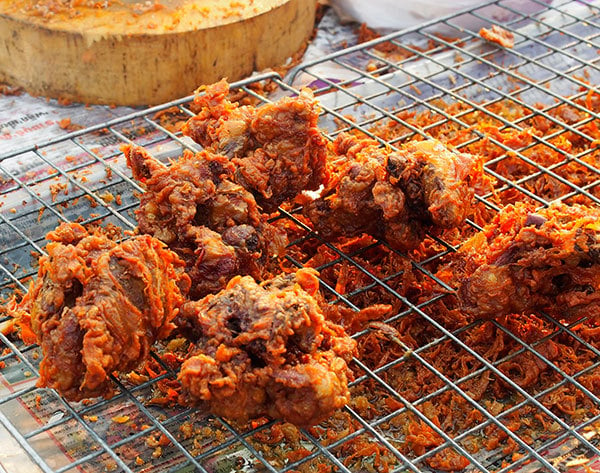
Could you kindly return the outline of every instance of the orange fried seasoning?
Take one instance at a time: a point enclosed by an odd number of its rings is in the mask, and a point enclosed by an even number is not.
[[[374,48],[375,50],[388,55],[392,55],[395,60],[405,59],[414,55],[415,54],[389,41],[388,41],[377,44]],[[363,22],[358,31],[358,37],[357,39],[358,43],[364,43],[379,38],[381,35],[369,28]]]
[[[424,366],[408,356],[402,363],[378,373],[388,384],[410,402],[417,402],[421,397],[441,391],[426,403],[416,405],[427,417],[451,437],[484,422],[485,416],[452,390],[444,390],[445,383]],[[555,385],[562,377],[530,352],[513,355],[521,346],[490,321],[475,325],[461,334],[461,340],[490,362],[504,360],[498,368],[523,388],[537,392]],[[496,416],[520,400],[506,382],[486,370],[468,381],[459,380],[484,366],[457,346],[447,341],[436,344],[421,354],[427,361],[450,377],[470,396]],[[535,317],[509,316],[498,321],[509,332],[515,334],[560,368],[571,375],[594,363],[594,354],[578,345],[567,335],[561,334],[541,343],[536,343],[554,333],[552,323]],[[359,336],[359,359],[373,370],[404,357],[407,353],[436,339],[441,335],[419,316],[410,314],[388,324],[396,329],[401,345],[377,329]],[[353,256],[357,261],[378,276],[400,273],[397,278],[388,280],[388,284],[415,303],[426,301],[442,290],[400,258],[378,247]],[[442,443],[442,439],[425,423],[411,414],[403,413],[382,424],[381,428],[393,445],[405,455],[419,455]],[[369,421],[404,408],[403,403],[390,395],[381,385],[367,378],[352,388],[350,407]],[[531,406],[525,406],[506,416],[505,421],[510,428],[530,444],[536,439],[548,439],[560,433],[556,423],[543,413]],[[553,412],[573,417],[573,422],[585,415],[593,415],[599,411],[588,398],[573,387],[566,386],[543,397],[540,401]],[[330,285],[351,294],[370,284],[370,278],[352,266],[338,263],[321,270],[321,277]],[[510,456],[518,449],[498,427],[492,425],[466,439],[464,445],[470,453],[502,446]],[[317,434],[322,442],[331,443],[360,428],[351,418],[339,413],[322,425],[326,433]],[[441,301],[426,308],[426,312],[435,317],[450,329],[466,325],[470,320],[459,316],[449,296]],[[428,466],[444,471],[459,471],[468,465],[467,459],[455,452],[445,450],[427,459]],[[346,453],[351,457],[356,450],[362,452],[344,463],[350,468],[361,468],[365,463],[371,466],[378,455],[351,444],[357,441],[349,441]],[[352,302],[363,308],[374,300],[386,301],[385,291],[374,288],[351,297]],[[317,268],[335,259],[335,254],[327,247],[310,248],[308,243],[304,250],[315,254],[310,260]],[[576,332],[595,347],[600,340],[600,330],[583,324]],[[364,238],[350,240],[340,248],[347,254],[355,254],[359,249],[369,247],[369,240]],[[595,393],[600,391],[600,370],[594,369],[581,382]],[[375,445],[379,458],[384,459],[390,467],[399,463],[383,446]],[[382,460],[379,468],[371,471],[385,471]],[[418,253],[427,256],[426,248]],[[355,369],[356,377],[364,373]],[[394,302],[388,294],[388,302]]]
[[[157,121],[160,125],[168,131],[172,133],[180,132],[183,126],[189,117],[177,106],[174,106],[158,112],[153,116],[153,120]]]
[[[537,398],[551,413],[571,425],[600,414],[600,407],[556,370],[566,373],[595,395],[600,395],[600,374],[595,353],[569,334],[569,330],[591,347],[600,348],[600,322],[588,317],[561,331],[551,319],[526,313],[503,313],[494,320],[480,320],[460,309],[454,291],[457,281],[446,265],[448,258],[439,255],[448,248],[428,238],[408,254],[396,253],[367,235],[340,238],[334,246],[358,264],[342,259],[338,253],[289,220],[281,222],[293,244],[286,253],[294,260],[319,270],[323,282],[337,293],[322,289],[322,297],[328,302],[339,302],[341,296],[359,310],[333,305],[326,316],[356,336],[357,358],[401,396],[394,396],[355,362],[348,363],[356,382],[350,384],[349,410],[371,423],[388,416],[376,428],[394,448],[411,459],[445,443],[432,424],[452,438],[485,422],[487,416],[452,389],[416,356],[444,374],[491,415],[499,417],[504,426],[534,448],[564,432],[556,420],[529,402],[514,408],[525,400],[512,383]],[[426,132],[452,150],[484,156],[488,169],[502,178],[492,181],[493,191],[482,185],[474,191],[498,207],[526,200],[534,209],[540,204],[504,181],[520,180],[520,188],[548,201],[563,197],[567,204],[597,205],[586,194],[572,195],[573,187],[539,170],[549,168],[566,181],[585,188],[590,195],[600,198],[597,169],[600,165],[600,151],[595,149],[600,133],[588,114],[564,104],[521,106],[510,100],[483,105],[480,112],[461,102],[448,105],[437,99],[433,104],[465,124],[456,123],[433,111],[404,110],[396,116]],[[351,471],[381,472],[397,470],[403,462],[367,432],[348,410],[339,410],[308,432],[321,444],[332,447],[332,453]],[[317,450],[298,427],[282,422],[268,424],[266,418],[233,425],[242,432],[256,428],[246,439],[274,468],[284,468],[292,462],[302,462],[290,472],[334,472],[336,467],[321,455],[310,457]],[[463,438],[460,443],[470,455],[486,450],[495,450],[506,466],[520,458],[524,450],[493,422]],[[172,407],[180,403],[180,388],[176,380],[166,377],[164,367],[152,358],[137,373],[126,376],[129,383],[140,384],[155,378],[148,404]],[[175,435],[178,440],[188,439],[192,455],[200,455],[217,442],[226,441],[228,434],[222,426],[202,420],[202,424],[186,423]],[[462,471],[470,465],[467,459],[456,450],[446,447],[418,464],[439,471]],[[178,339],[163,343],[159,351],[161,361],[176,373],[193,348],[185,341]],[[394,291],[450,331],[488,363],[494,364],[500,375],[458,345],[447,339],[436,327],[397,298]],[[388,140],[399,138],[399,144],[414,138],[410,129],[392,121],[375,125],[371,131]],[[470,225],[443,230],[439,237],[453,245],[461,245],[476,232]],[[479,226],[489,224],[497,214],[479,202],[467,216]],[[584,89],[573,101],[595,112],[600,111],[600,96]],[[161,435],[151,432],[156,457],[164,454]],[[413,404],[429,422],[406,410],[405,400]],[[280,267],[289,272],[297,268],[285,259]],[[218,350],[219,362],[228,359],[228,349]],[[519,128],[507,127],[495,115],[517,124]],[[384,282],[388,289],[374,282],[364,269]],[[514,222],[500,221],[504,231],[514,228]],[[446,286],[438,283],[424,272],[437,276]],[[530,345],[534,352],[523,349],[522,343]],[[560,319],[562,304],[554,315]],[[543,109],[551,119],[537,113]],[[564,130],[565,123],[575,131]]]
[[[130,418],[129,416],[116,416],[111,419],[114,423],[123,424],[129,422]]]
[[[21,95],[22,91],[23,92],[22,88],[1,83],[0,84],[0,95],[11,96],[16,96]]]
[[[600,150],[596,149],[596,144],[600,137],[600,132],[588,114],[567,104],[534,104],[527,108],[507,99],[482,106],[482,110],[473,109],[470,105],[460,101],[450,104],[436,98],[429,104],[442,110],[457,121],[448,120],[441,114],[431,110],[419,112],[409,109],[396,113],[396,117],[412,126],[425,131],[434,138],[463,152],[482,155],[488,161],[487,169],[500,177],[495,181],[493,193],[478,192],[500,207],[519,201],[541,204],[524,192],[528,192],[548,201],[566,197],[565,202],[588,204],[593,203],[586,195],[576,191],[575,186],[586,188],[588,194],[600,199],[600,186],[595,185],[600,167]],[[379,122],[370,130],[383,139],[406,141],[419,138],[410,129],[399,122],[390,120]],[[573,102],[595,113],[600,112],[600,96],[585,89],[578,96],[570,98]],[[506,126],[499,118],[518,124],[518,126]],[[521,189],[505,183],[518,181]],[[482,213],[484,220],[491,218],[492,213]],[[549,168],[556,177],[543,170]],[[565,129],[565,125],[570,126],[574,131]]]
[[[504,47],[508,48],[512,48],[514,45],[514,34],[494,24],[490,29],[486,28],[481,28],[480,33],[479,31],[480,36],[488,41],[496,43]]]
[[[61,119],[58,123],[59,127],[63,129],[67,129],[71,124],[71,119],[69,118],[63,118],[65,119]]]
[[[24,7],[31,15],[49,18],[59,14],[65,14],[70,17],[74,17],[81,14],[84,9],[95,10],[104,10],[108,9],[114,5],[121,5],[124,3],[119,0],[39,0],[30,5]],[[166,8],[158,0],[152,1],[142,1],[132,4],[132,12],[138,15],[148,12],[157,11]]]
[[[462,102],[451,104],[436,100],[431,103],[462,122],[454,122],[433,111],[420,112],[405,110],[397,113],[397,117],[459,151],[485,156],[489,169],[506,180],[519,180],[522,189],[549,201],[560,198],[569,204],[596,205],[588,196],[577,193],[567,184],[539,170],[547,167],[566,181],[585,188],[590,195],[600,199],[600,186],[595,185],[600,167],[600,152],[595,147],[600,135],[586,113],[564,104],[523,106],[507,100],[486,105],[479,111]],[[392,317],[385,327],[366,320],[351,323],[353,312],[337,316],[349,317],[344,325],[349,332],[358,332],[358,359],[372,369],[384,369],[377,374],[404,398],[413,403],[435,425],[452,437],[485,422],[485,416],[457,393],[447,388],[443,380],[411,356],[411,352],[440,338],[442,334],[418,314],[410,313],[393,319],[393,315],[406,310],[392,294],[378,285],[357,266],[340,260],[337,252],[313,239],[288,249],[288,254],[304,264],[319,269],[323,281],[359,308],[366,308],[373,304],[391,304],[392,310],[378,313],[379,321]],[[595,354],[547,319],[527,314],[506,314],[495,322],[479,321],[460,333],[460,339],[519,386],[532,394],[549,391],[538,399],[551,412],[568,423],[575,424],[600,413],[600,408],[578,389],[568,383],[556,387],[563,379],[554,366],[572,376],[588,368],[577,380],[595,395],[600,395],[600,368],[588,369],[596,362]],[[422,309],[449,330],[458,330],[473,322],[473,317],[460,311],[456,297],[413,266],[411,262],[432,259],[424,268],[451,286],[455,284],[454,276],[444,269],[444,258],[432,258],[446,248],[428,239],[407,258],[376,245],[374,240],[364,235],[340,240],[336,246],[360,265],[414,304],[428,304]],[[443,340],[419,353],[425,360],[447,376],[491,414],[497,416],[524,400],[511,385],[457,345]],[[422,454],[444,442],[430,426],[413,414],[401,412],[379,426],[386,437],[400,452],[410,457]],[[350,408],[368,421],[401,411],[406,406],[371,378],[365,377],[351,388]],[[561,428],[555,420],[534,406],[526,404],[503,416],[502,422],[528,444],[552,439],[560,434]],[[465,438],[461,444],[472,454],[482,450],[503,450],[508,465],[521,454],[518,445],[496,425],[491,424]],[[512,203],[526,201],[535,207],[541,204],[499,178],[492,182],[493,192],[483,187],[475,191],[500,208]],[[361,428],[358,423],[344,413],[339,413],[312,432],[322,443],[329,444]],[[446,449],[426,459],[427,466],[443,471],[460,471],[468,466],[468,460],[455,451]],[[378,122],[370,131],[387,140],[401,139],[398,144],[417,138],[410,129],[395,121]],[[574,333],[595,348],[600,347],[600,326],[598,320],[585,320],[573,328]],[[445,231],[441,237],[450,244],[459,245],[476,232],[466,225],[458,229]],[[572,101],[597,113],[600,109],[600,96],[584,90]],[[364,456],[356,455],[344,463],[351,469],[372,468],[375,453],[363,451]],[[489,223],[496,213],[480,203],[473,210],[471,218],[481,227]],[[379,455],[393,467],[401,463],[384,447],[375,443]],[[290,223],[287,229],[291,241],[304,235]],[[349,456],[360,449],[360,437],[345,443],[358,445],[343,452]],[[535,348],[535,352],[526,351],[509,333]],[[518,124],[519,128],[507,127],[493,115]],[[351,364],[357,378],[365,372]],[[536,353],[546,358],[552,365],[542,362]],[[325,292],[325,296],[332,301],[338,297]],[[306,462],[316,470],[319,462]],[[390,326],[398,334],[390,338]],[[477,371],[467,382],[462,379]],[[429,394],[428,402],[418,401]],[[565,123],[575,131],[564,130]]]

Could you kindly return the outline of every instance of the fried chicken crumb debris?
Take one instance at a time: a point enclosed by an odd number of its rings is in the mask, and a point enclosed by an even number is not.
[[[504,47],[509,49],[514,47],[514,34],[511,32],[497,25],[492,25],[492,28],[481,28],[479,33],[481,37],[491,42],[496,43]]]
[[[600,374],[594,354],[564,331],[558,331],[551,319],[531,313],[548,306],[548,294],[543,291],[533,294],[535,302],[526,312],[505,314],[513,308],[503,306],[494,313],[470,312],[453,293],[423,306],[423,310],[452,330],[462,327],[461,340],[524,389],[540,392],[539,402],[548,409],[575,422],[600,414],[599,408],[580,390],[565,381],[558,372],[581,373],[576,379],[592,392],[598,393]],[[447,146],[494,161],[489,169],[512,181],[520,179],[522,188],[548,201],[565,197],[568,208],[591,200],[584,195],[567,196],[573,188],[534,171],[519,155],[547,168],[565,158],[561,151],[583,156],[580,161],[594,167],[598,157],[595,144],[571,131],[557,134],[563,122],[592,137],[600,139],[597,128],[581,111],[562,104],[546,111],[556,122],[513,103],[496,102],[486,105],[487,110],[512,121],[520,120],[525,130],[509,129],[485,114],[473,112],[463,103],[444,104],[441,100],[437,104],[451,116],[459,115],[469,128],[464,128],[431,112],[398,111],[399,121],[375,125],[371,131],[386,140],[403,143],[411,132],[402,122],[425,130]],[[327,319],[343,325],[348,333],[357,333],[357,358],[380,376],[387,384],[411,402],[428,395],[430,399],[416,408],[451,436],[458,435],[484,421],[481,412],[451,390],[435,393],[443,388],[442,380],[410,356],[404,356],[440,337],[438,332],[417,314],[406,314],[381,325],[389,311],[366,311],[363,317],[322,309]],[[509,409],[502,421],[528,443],[555,438],[563,431],[555,421],[530,404],[515,408],[514,390],[499,377],[472,373],[483,365],[452,343],[443,341],[419,352],[430,364],[454,379],[470,378],[459,385],[470,397],[495,416]],[[399,273],[385,282],[413,303],[422,304],[441,294],[433,281],[411,266],[411,261],[379,244],[366,234],[351,237],[339,236],[335,246],[352,257],[370,273],[382,278]],[[323,267],[320,278],[342,295],[352,295],[352,302],[362,308],[374,303],[390,303],[395,314],[402,311],[401,304],[379,287],[363,291],[373,280],[350,265],[337,261],[339,255],[327,246],[305,240],[286,250],[306,266]],[[319,425],[308,430],[322,444],[344,441],[342,462],[351,470],[393,471],[399,460],[383,446],[367,441],[359,434],[363,426],[345,410],[336,410]],[[273,466],[286,464],[311,454],[299,440],[303,434],[288,435],[280,422],[267,426],[268,418],[260,417],[247,424],[234,422],[234,427],[259,429],[247,439]],[[405,455],[420,455],[444,443],[443,438],[414,414],[404,412],[379,425],[393,440],[395,447]],[[406,406],[368,378],[351,386],[349,405],[361,418],[370,420],[402,409]],[[503,449],[507,462],[519,449],[498,426],[487,425],[478,432],[466,436],[462,442],[468,452]],[[508,219],[498,233],[515,234],[518,240],[528,232],[550,231],[558,211],[548,219],[530,203],[516,220]],[[175,344],[167,340],[154,344],[162,361],[176,371],[195,347],[177,337]],[[185,428],[180,435],[193,435],[193,455],[201,455],[210,442],[227,440],[229,434],[210,423],[210,427]],[[592,172],[584,172],[574,160],[560,166],[560,175],[598,197],[598,186],[590,185],[598,177]],[[159,380],[152,386],[159,406],[171,406],[184,401],[178,380]],[[449,448],[423,460],[428,466],[444,471],[459,471],[469,461]],[[569,329],[587,344],[597,347],[600,339],[598,323],[586,317]],[[499,180],[495,192],[484,198],[501,208],[524,197],[513,187],[507,188]],[[445,258],[432,258],[426,268],[443,280],[458,282],[451,270],[468,277],[459,264],[449,269],[442,265],[452,254]],[[150,359],[143,368],[127,376],[127,380],[150,380],[164,375],[163,368]],[[477,232],[469,225],[461,225],[442,236],[449,244],[459,246]],[[413,251],[423,261],[445,249],[428,238]],[[496,212],[478,205],[472,219],[479,226],[493,225]],[[595,94],[572,101],[597,113],[600,102]],[[537,267],[527,267],[526,254],[517,252],[521,272],[535,274]],[[306,460],[306,470],[328,468],[320,457]],[[570,265],[571,254],[568,244],[579,239],[569,238],[558,246]],[[535,143],[534,136],[546,137],[557,148]],[[511,154],[490,142],[490,137],[517,151]],[[486,243],[502,252],[510,248],[503,241]],[[477,256],[466,245],[460,261]],[[559,217],[556,227],[567,236],[565,221]],[[576,286],[562,283],[566,292],[581,293]],[[357,378],[365,374],[353,364],[349,365]],[[567,311],[576,315],[584,307],[577,304]],[[522,342],[535,348],[536,352],[522,351]],[[560,307],[551,315],[564,318]],[[388,367],[389,363],[402,358],[400,365]],[[295,228],[285,227],[289,234],[297,236]],[[541,353],[550,363],[542,362],[535,352]],[[332,180],[342,173],[332,169]],[[475,130],[487,138],[476,139]],[[536,292],[542,288],[534,278]],[[473,317],[493,320],[481,320],[473,324]]]
[[[116,416],[111,419],[112,421],[113,422],[119,424],[124,424],[130,421],[130,417],[126,415],[122,416]]]

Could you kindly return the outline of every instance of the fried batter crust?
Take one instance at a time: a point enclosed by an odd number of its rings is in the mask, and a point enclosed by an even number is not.
[[[379,147],[375,141],[360,139],[348,134],[340,134],[334,143],[334,153],[344,158],[319,198],[305,205],[304,213],[311,221],[318,232],[327,239],[358,236],[363,233],[379,238],[385,238],[394,249],[409,250],[418,246],[427,231],[434,232],[444,228],[453,228],[461,225],[473,209],[472,205],[474,193],[472,183],[483,178],[482,159],[472,155],[452,152],[439,142],[434,140],[411,142],[395,153]]]
[[[506,48],[514,48],[514,35],[513,33],[502,28],[497,25],[492,25],[492,28],[481,28],[479,32],[480,36],[488,41],[498,44]]]
[[[183,271],[183,262],[160,242],[150,236],[138,236],[118,244],[101,234],[89,234],[80,224],[63,224],[46,236],[51,241],[46,247],[47,255],[40,257],[38,276],[21,302],[12,304],[10,311],[18,320],[25,334],[33,332],[36,338],[24,341],[40,343],[43,353],[38,386],[54,388],[66,399],[75,401],[96,396],[110,397],[113,391],[108,376],[112,371],[129,372],[144,362],[154,341],[168,336],[174,327],[172,321],[178,312],[191,282]]]
[[[356,342],[347,336],[342,327],[326,320],[316,299],[319,285],[315,270],[301,269],[294,274],[278,276],[259,285],[249,276],[234,278],[223,292],[185,305],[181,313],[195,332],[197,350],[184,362],[179,376],[184,392],[184,402],[203,406],[212,412],[230,419],[243,421],[265,415],[301,426],[313,425],[328,417],[349,400],[347,363],[355,351]]]
[[[585,316],[597,316],[600,308],[600,209],[581,205],[554,204],[547,208],[537,211],[530,205],[520,203],[505,207],[483,230],[465,243],[458,254],[452,269],[460,282],[458,294],[464,310],[478,318],[490,318],[512,313],[520,313],[542,310],[559,318]]]
[[[255,108],[251,106],[241,106],[228,100],[229,86],[225,80],[206,87],[204,95],[195,97],[195,103],[200,109],[198,115],[190,119],[183,128],[183,133],[207,149],[230,158],[236,167],[235,180],[254,195],[259,205],[267,211],[272,212],[283,202],[292,200],[304,190],[316,190],[327,180],[326,159],[326,141],[317,127],[319,108],[310,90],[303,90],[298,97],[285,97],[274,103]]]
[[[238,274],[248,274],[262,280],[268,259],[282,254],[287,241],[284,233],[268,223],[265,215],[261,213],[252,194],[232,180],[235,167],[227,158],[204,151],[197,154],[187,152],[168,168],[151,157],[144,148],[126,145],[122,149],[135,179],[141,182],[147,190],[140,198],[140,207],[136,211],[139,232],[151,235],[163,241],[185,261],[186,269],[192,280],[191,297],[196,299],[223,289],[231,277]]]

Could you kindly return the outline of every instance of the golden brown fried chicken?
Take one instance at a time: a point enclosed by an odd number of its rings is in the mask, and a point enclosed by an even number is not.
[[[274,103],[255,108],[250,106],[241,106],[228,100],[229,85],[224,80],[205,88],[205,95],[198,95],[194,102],[200,109],[198,115],[191,118],[183,128],[183,132],[206,149],[229,157],[236,166],[235,181],[254,194],[259,205],[269,212],[273,211],[283,202],[292,200],[304,190],[317,190],[326,179],[326,141],[317,127],[319,108],[309,90],[305,90],[297,97],[286,97]]]
[[[9,308],[22,327],[24,341],[40,343],[43,353],[38,386],[54,388],[67,399],[72,400],[111,395],[112,389],[108,376],[112,371],[129,372],[145,361],[153,341],[166,337],[174,327],[172,321],[178,312],[191,282],[183,270],[183,262],[160,242],[149,236],[138,236],[119,244],[100,234],[90,234],[79,224],[63,224],[46,236],[51,241],[46,247],[47,256],[40,257],[38,276],[21,302]],[[33,341],[26,336],[32,332]]]
[[[334,144],[334,151],[345,158],[322,193],[322,197],[306,204],[303,212],[321,235],[329,239],[341,236],[350,237],[365,233],[377,238],[385,238],[393,248],[404,250],[414,249],[423,239],[426,231],[436,232],[440,229],[460,226],[472,211],[474,193],[472,183],[483,176],[482,159],[472,155],[452,152],[439,142],[432,140],[408,143],[401,150],[394,152],[380,148],[373,140],[362,140],[347,134],[340,134]]]
[[[252,194],[232,181],[234,166],[226,157],[213,155],[205,151],[195,154],[188,152],[167,168],[150,156],[142,147],[124,146],[123,150],[134,177],[144,185],[147,191],[140,198],[140,208],[136,211],[139,232],[152,235],[164,242],[186,261],[186,270],[193,281],[189,297],[196,298],[221,290],[235,274],[248,274],[261,279],[268,259],[281,254],[287,242],[284,233],[268,223],[265,216],[259,210]]]
[[[222,292],[185,305],[182,314],[196,335],[196,352],[183,364],[179,377],[183,387],[185,402],[203,406],[218,415],[241,421],[263,416],[284,420],[300,426],[310,426],[318,423],[343,406],[349,399],[347,362],[355,351],[355,342],[347,336],[342,327],[326,320],[315,298],[319,285],[315,270],[302,269],[293,274],[278,276],[259,285],[249,276],[234,278]]]
[[[556,204],[538,211],[525,204],[508,205],[480,232],[465,243],[458,254],[453,270],[460,283],[458,294],[464,310],[479,318],[489,318],[512,313],[519,313],[543,310],[559,318],[589,315],[597,318],[600,308],[600,208],[579,205]]]

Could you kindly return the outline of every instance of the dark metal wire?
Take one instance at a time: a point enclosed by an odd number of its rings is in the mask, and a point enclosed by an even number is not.
[[[583,340],[573,329],[578,322],[564,326],[543,313],[542,317],[555,328],[535,343],[527,343],[497,321],[494,326],[521,347],[492,363],[460,339],[461,334],[477,326],[478,321],[451,332],[428,314],[426,309],[454,289],[426,268],[457,248],[436,237],[443,250],[423,261],[410,261],[413,268],[435,283],[442,292],[416,305],[390,286],[404,271],[375,276],[357,260],[380,245],[394,252],[382,241],[348,253],[316,235],[292,213],[281,210],[279,218],[287,219],[306,231],[293,245],[315,237],[335,255],[318,270],[324,270],[338,264],[348,264],[369,278],[368,283],[344,295],[322,280],[322,287],[332,301],[356,310],[354,297],[378,288],[402,302],[402,310],[388,318],[388,323],[416,314],[436,329],[440,336],[413,350],[402,344],[404,355],[372,370],[359,358],[352,361],[364,373],[351,383],[352,387],[370,381],[401,403],[403,407],[373,420],[364,419],[352,406],[344,409],[360,428],[326,446],[311,431],[301,430],[304,440],[314,448],[308,455],[277,468],[253,445],[252,436],[272,426],[273,422],[242,432],[224,419],[216,419],[230,437],[200,452],[193,453],[172,431],[188,419],[192,409],[184,409],[163,420],[143,403],[143,393],[176,374],[155,355],[165,373],[130,389],[113,377],[118,392],[114,398],[83,405],[70,404],[48,389],[50,398],[59,405],[66,415],[22,433],[1,410],[11,401],[21,401],[38,390],[30,383],[0,398],[0,421],[43,472],[79,471],[106,455],[124,472],[136,471],[118,452],[152,432],[168,438],[179,467],[207,473],[206,460],[231,448],[243,448],[258,465],[260,471],[288,473],[318,458],[327,460],[337,471],[350,472],[338,450],[347,442],[364,435],[384,448],[398,461],[394,471],[427,472],[426,460],[450,447],[469,461],[468,471],[501,472],[515,471],[526,462],[533,462],[545,471],[560,471],[543,452],[572,438],[592,456],[600,457],[598,443],[585,438],[581,430],[600,420],[600,415],[574,423],[557,415],[540,401],[544,396],[565,385],[575,387],[592,402],[600,405],[600,397],[582,384],[580,377],[600,366],[600,360],[573,374],[566,373],[535,348],[559,336],[567,336],[600,358],[600,350]],[[600,183],[600,168],[582,159],[599,148],[597,142],[580,128],[600,117],[577,101],[599,90],[572,74],[583,69],[600,71],[600,58],[581,58],[573,48],[581,47],[600,48],[600,8],[575,2],[549,5],[539,0],[527,0],[527,4],[538,4],[540,12],[524,14],[506,0],[499,0],[364,43],[299,66],[284,81],[275,73],[262,74],[233,84],[263,102],[269,100],[247,86],[269,79],[285,91],[297,93],[294,81],[303,74],[320,82],[318,93],[335,94],[345,99],[338,107],[323,106],[323,118],[336,120],[340,126],[328,132],[330,137],[353,128],[391,148],[414,135],[426,136],[434,128],[448,123],[467,130],[466,116],[477,111],[495,121],[501,130],[523,131],[527,121],[539,115],[561,129],[544,137],[534,136],[532,142],[516,150],[476,130],[458,149],[485,137],[505,153],[486,163],[486,171],[504,184],[496,192],[512,189],[544,206],[550,202],[524,186],[543,175],[552,178],[569,189],[558,200],[584,195],[595,205],[600,203],[596,188]],[[174,107],[185,116],[194,115],[189,108],[190,96],[0,155],[0,171],[13,184],[0,191],[0,199],[19,191],[34,206],[14,214],[0,207],[0,237],[6,243],[0,247],[0,289],[5,296],[13,287],[25,291],[27,279],[35,275],[35,267],[12,268],[14,254],[31,252],[43,255],[44,236],[26,224],[43,208],[56,222],[73,220],[74,216],[59,206],[82,196],[91,202],[84,223],[106,219],[127,229],[135,228],[135,200],[119,205],[106,203],[100,194],[120,186],[130,194],[144,191],[122,167],[122,159],[116,146],[96,147],[94,139],[104,135],[117,143],[140,143],[150,146],[169,144],[179,150],[197,150],[197,145],[162,125],[154,114]],[[51,468],[32,442],[37,436],[65,426],[75,421],[97,447],[59,468]],[[453,392],[483,416],[481,422],[455,436],[449,435],[420,410],[425,403],[446,392]],[[440,436],[442,443],[417,457],[409,457],[396,448],[381,426],[402,414],[412,414]],[[425,367],[444,383],[441,387],[413,402],[403,397],[381,376],[409,360]],[[110,443],[85,417],[92,412],[105,412],[120,404],[131,407],[151,424],[148,429]],[[527,352],[561,377],[555,385],[532,395],[499,369],[500,365]],[[522,397],[515,405],[494,416],[460,386],[489,371]],[[468,451],[461,441],[493,425],[519,446],[520,456],[499,467]],[[534,447],[505,425],[505,418],[529,404],[561,427],[562,432]],[[425,358],[428,351],[447,341],[454,343],[479,363],[479,367],[454,381]],[[511,51],[484,45],[476,32],[462,26],[465,15],[515,32],[515,46]],[[0,342],[8,351],[0,355],[0,363],[19,362],[37,376],[36,366],[28,359],[34,348],[22,346],[0,333]],[[29,180],[10,171],[8,160],[30,155],[52,172]],[[491,168],[512,154],[535,170],[518,180],[510,180]],[[85,156],[84,162],[64,167],[46,156],[43,152],[65,144]],[[568,131],[591,145],[578,155],[566,152],[550,141]],[[580,186],[559,174],[562,166],[575,162],[598,179]],[[422,128],[399,118],[398,112],[421,109],[431,111],[440,119]],[[513,121],[491,111],[490,106],[506,99],[531,112]],[[402,126],[408,133],[385,142],[371,128],[384,119]],[[526,151],[541,145],[562,156],[560,161],[544,167],[526,155]],[[85,183],[74,174],[94,166],[108,169],[114,178],[103,183]],[[58,180],[72,189],[69,197],[56,202],[36,189]],[[584,113],[578,123],[568,123],[550,112],[563,103]],[[376,52],[376,47],[386,42],[411,54],[396,62]],[[355,77],[339,82],[319,72],[319,66],[326,64],[342,69]],[[524,92],[538,92],[555,101],[540,108],[521,97]],[[468,106],[452,115],[434,102],[449,99]],[[550,74],[537,81],[518,72],[524,66],[533,66]],[[490,6],[500,6],[513,16],[505,22],[487,14]],[[433,28],[440,25],[455,31],[458,40],[433,34]],[[406,102],[390,109],[381,103],[390,92]],[[362,95],[356,86],[367,82],[379,86],[372,95]],[[498,87],[498,78],[521,84],[516,90],[505,91]],[[569,65],[561,70],[544,61],[558,55]],[[357,55],[378,65],[368,72],[356,63]],[[475,85],[489,94],[483,101],[468,96]],[[554,87],[559,80],[573,88],[568,98]],[[480,78],[471,72],[477,64],[489,68],[489,74]],[[491,209],[499,210],[489,194],[477,197]],[[444,73],[458,79],[450,87],[439,80]],[[594,32],[584,35],[572,30],[583,23]],[[448,55],[460,53],[464,60],[458,64],[448,60]],[[563,35],[560,46],[548,41],[551,34]],[[353,106],[371,113],[348,117]],[[418,69],[419,62],[435,66],[433,72]],[[498,59],[499,53],[511,63],[505,67]],[[523,30],[524,24],[539,26],[539,30]],[[429,92],[421,97],[417,87],[428,87]],[[369,333],[367,329],[352,335],[357,339]],[[288,256],[290,264],[301,267],[302,263]],[[412,44],[430,42],[428,49]],[[395,73],[404,75],[400,83]]]

